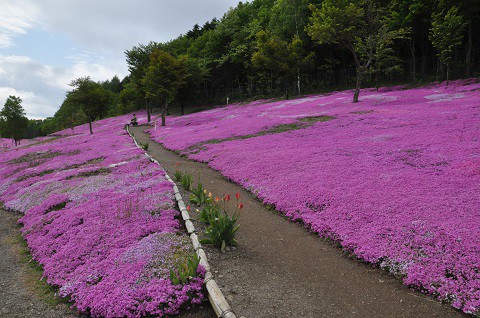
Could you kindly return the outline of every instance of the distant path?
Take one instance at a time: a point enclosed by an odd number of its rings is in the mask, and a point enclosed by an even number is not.
[[[222,255],[212,253],[208,255],[215,278],[238,317],[366,317],[463,317],[466,316],[441,303],[403,286],[399,280],[378,269],[372,268],[360,262],[346,258],[341,250],[331,246],[315,235],[309,234],[307,230],[264,208],[262,204],[239,186],[233,184],[204,164],[191,161],[163,148],[142,131],[145,127],[135,127],[131,129],[138,142],[148,142],[150,154],[158,160],[171,176],[174,172],[176,162],[180,162],[183,170],[190,170],[196,179],[198,170],[201,175],[201,180],[208,190],[217,195],[240,192],[244,205],[239,222],[241,226],[238,235],[239,247],[235,250]]]
[[[79,317],[65,304],[53,305],[49,304],[39,296],[33,285],[39,278],[25,263],[20,262],[21,254],[21,247],[18,241],[19,229],[16,222],[22,216],[20,215],[0,210],[0,317],[5,318],[28,318],[45,317],[52,318]]]

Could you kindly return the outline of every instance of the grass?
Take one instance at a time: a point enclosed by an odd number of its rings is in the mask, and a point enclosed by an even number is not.
[[[48,151],[46,152],[38,152],[30,153],[20,157],[14,159],[8,162],[9,163],[13,164],[17,164],[29,162],[30,163],[35,162],[42,161],[42,159],[47,159],[52,158],[61,154],[61,152],[56,152]]]
[[[335,116],[321,115],[319,116],[312,116],[301,118],[300,117],[299,121],[308,123],[325,122],[335,119],[337,118]]]
[[[70,304],[68,300],[56,296],[58,289],[46,282],[46,278],[42,277],[43,273],[43,268],[39,263],[32,259],[28,246],[24,238],[19,233],[15,238],[15,244],[18,250],[19,262],[24,265],[27,270],[26,275],[26,281],[28,285],[42,301],[52,306],[55,306],[62,303]]]
[[[107,174],[111,172],[111,169],[109,168],[101,168],[91,171],[82,172],[76,175],[70,176],[65,179],[67,180],[77,178],[89,177],[99,175],[103,175]]]
[[[372,113],[375,111],[373,110],[366,110],[362,111],[356,111],[350,113],[352,114],[367,114]]]
[[[288,124],[282,124],[274,126],[256,133],[245,135],[226,138],[220,139],[213,139],[195,144],[186,149],[186,152],[195,153],[205,149],[204,145],[211,144],[216,144],[228,141],[235,140],[243,140],[271,134],[281,133],[295,130],[304,129],[309,127],[318,122],[326,122],[337,118],[333,116],[324,115],[319,116],[314,116],[299,118],[297,122],[292,123]]]
[[[20,233],[21,226],[17,224],[16,227],[16,234],[8,237],[1,242],[3,244],[9,245],[15,257],[18,261],[19,265],[18,271],[21,273],[27,288],[33,292],[41,301],[53,307],[54,307],[60,304],[66,304],[71,307],[72,303],[66,298],[61,298],[57,296],[58,288],[47,283],[45,278],[43,277],[43,268],[39,263],[32,259],[27,243]]]

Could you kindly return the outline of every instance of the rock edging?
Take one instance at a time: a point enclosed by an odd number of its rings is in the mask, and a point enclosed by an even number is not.
[[[175,183],[165,171],[165,178],[172,183],[175,197],[188,233],[195,251],[200,260],[200,264],[204,267],[206,271],[204,281],[208,294],[209,300],[218,318],[236,318],[235,314],[231,309],[229,305],[215,280],[208,262],[206,254],[199,241],[193,222],[192,222],[186,207],[178,188]],[[145,153],[146,157],[152,162],[156,163],[161,167],[160,163],[146,152]],[[128,133],[132,138],[137,147],[141,148],[134,137],[130,132],[128,126],[125,127]]]

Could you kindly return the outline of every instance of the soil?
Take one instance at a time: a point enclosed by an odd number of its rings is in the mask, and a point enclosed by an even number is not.
[[[0,317],[11,318],[21,318],[47,317],[51,318],[78,317],[65,303],[52,302],[48,295],[43,294],[37,287],[41,274],[33,270],[29,264],[23,261],[22,250],[19,227],[16,222],[22,215],[1,210],[0,211]]]
[[[20,228],[17,222],[22,215],[18,213],[8,212],[0,209],[0,318],[86,318],[86,315],[78,315],[74,309],[70,309],[70,304],[65,303],[55,297],[49,286],[44,283],[39,283],[42,273],[37,269],[32,269],[32,265],[26,262],[25,248],[22,244],[22,240],[20,234]],[[215,313],[207,301],[202,306],[186,311],[175,317],[180,318],[208,318],[215,317]]]
[[[430,297],[409,289],[398,279],[379,269],[350,258],[341,250],[317,235],[310,233],[300,225],[289,221],[274,211],[269,210],[250,193],[227,180],[219,173],[209,168],[206,164],[194,162],[165,149],[159,144],[151,140],[149,135],[142,131],[147,127],[130,128],[138,142],[149,142],[148,153],[160,162],[172,178],[178,161],[183,172],[188,171],[206,187],[215,196],[230,194],[232,198],[238,192],[244,205],[239,221],[240,229],[237,235],[239,246],[223,254],[216,249],[206,247],[207,255],[217,282],[237,317],[416,317],[465,317],[466,315]],[[201,230],[201,225],[196,221],[195,227]],[[184,195],[184,200],[188,201],[188,195]],[[194,208],[191,213],[195,217]]]

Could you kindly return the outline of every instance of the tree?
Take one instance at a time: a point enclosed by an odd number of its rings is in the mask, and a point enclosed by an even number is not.
[[[454,57],[455,51],[462,43],[464,30],[466,26],[463,16],[458,11],[458,7],[453,6],[445,13],[443,10],[439,12],[432,14],[432,26],[430,30],[430,38],[434,47],[437,51],[437,55],[440,61],[446,68],[446,80],[448,86],[450,68]]]
[[[279,37],[270,33],[270,31],[261,31],[257,34],[257,43],[256,50],[252,55],[252,64],[257,70],[266,72],[266,75],[274,76],[280,78],[283,82],[286,96],[288,99],[288,85],[296,75],[297,79],[297,88],[299,94],[300,92],[300,70],[312,65],[314,53],[307,54],[303,47],[303,43],[298,35],[294,35],[290,44]]]
[[[143,96],[145,105],[147,110],[147,119],[149,123],[151,120],[151,105],[148,100],[143,80],[146,74],[148,68],[150,64],[151,56],[152,52],[161,46],[155,42],[151,42],[147,45],[134,46],[131,50],[127,50],[125,53],[127,57],[127,62],[130,73],[130,81],[136,84],[134,87],[138,89],[140,94]]]
[[[3,108],[0,114],[2,120],[1,131],[1,135],[11,137],[15,141],[15,145],[19,144],[20,139],[24,138],[27,131],[28,125],[28,119],[25,115],[25,112],[21,104],[22,102],[21,98],[14,96],[10,95],[7,99]]]
[[[288,44],[277,36],[271,34],[271,32],[262,30],[257,35],[257,42],[256,51],[253,53],[251,58],[254,68],[261,72],[264,71],[259,75],[264,77],[264,81],[270,79],[270,85],[272,86],[272,80],[275,78],[279,78],[285,83],[285,92],[289,91],[287,86],[289,71],[290,70],[288,61],[289,59]]]
[[[87,117],[91,134],[93,134],[92,126],[92,122],[104,115],[112,99],[112,93],[104,88],[103,88],[101,84],[93,81],[88,77],[83,77],[72,81],[70,85],[75,88],[71,92],[67,93],[66,101],[74,104],[80,106],[82,111]]]
[[[150,63],[142,82],[145,88],[147,98],[161,105],[162,126],[164,126],[169,104],[173,102],[180,88],[185,85],[186,81],[189,76],[188,71],[187,58],[183,56],[176,58],[165,51],[160,49],[155,49],[152,53]]]
[[[384,18],[384,10],[377,5],[373,0],[361,0],[357,1],[345,0],[325,0],[319,8],[315,6],[311,5],[312,15],[310,19],[310,23],[307,27],[307,31],[311,38],[319,44],[337,44],[349,51],[352,55],[354,60],[356,71],[356,87],[354,95],[353,102],[358,102],[358,98],[364,75],[365,75],[378,55],[380,48],[384,48],[393,44],[394,40],[405,37],[406,31],[403,29],[392,29],[389,22]]]
[[[420,47],[423,54],[425,54],[429,45],[428,36],[428,29],[431,23],[430,21],[431,17],[432,9],[435,5],[433,0],[391,0],[389,6],[389,20],[393,28],[402,28],[410,30],[410,35],[407,39],[410,53],[410,57],[412,61],[411,68],[412,79],[416,81],[417,72],[416,57],[416,46]],[[424,64],[421,68],[425,68]]]

